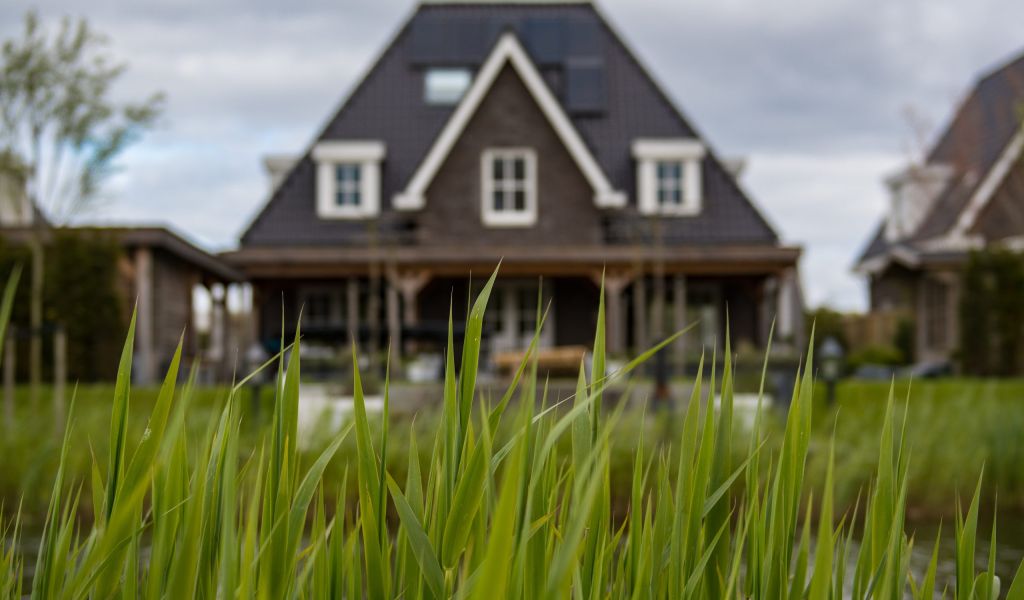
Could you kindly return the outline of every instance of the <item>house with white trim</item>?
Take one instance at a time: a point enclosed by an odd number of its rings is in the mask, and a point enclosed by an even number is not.
[[[727,312],[734,344],[765,347],[776,316],[775,342],[800,342],[802,321],[797,269],[800,248],[786,245],[737,181],[737,162],[724,160],[669,97],[599,10],[591,2],[424,2],[418,5],[301,156],[273,156],[266,161],[271,183],[268,198],[226,259],[254,284],[258,338],[273,351],[301,317],[305,344],[343,348],[353,338],[368,346],[408,352],[443,345],[452,306],[456,324],[464,317],[468,299],[501,260],[501,270],[485,325],[484,351],[524,349],[533,333],[539,301],[548,310],[543,347],[588,346],[592,341],[602,280],[606,296],[608,348],[612,354],[627,355],[694,321],[698,329],[673,350],[681,359],[723,338]]]
[[[887,179],[891,205],[856,262],[855,270],[869,279],[871,312],[901,312],[915,322],[915,360],[920,361],[946,361],[955,354],[959,341],[959,306],[962,269],[972,251],[995,245],[1024,250],[1024,100],[1024,53],[980,78],[929,152],[923,164],[911,165]]]

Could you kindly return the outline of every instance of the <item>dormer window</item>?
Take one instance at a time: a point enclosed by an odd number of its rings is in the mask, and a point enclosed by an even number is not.
[[[424,74],[424,99],[427,104],[444,106],[457,104],[471,84],[472,75],[468,68],[428,68]]]
[[[530,148],[496,148],[484,151],[482,155],[482,219],[485,225],[497,227],[520,227],[533,225],[537,218],[537,210],[536,153]]]
[[[358,163],[343,163],[335,165],[335,204],[340,207],[350,207],[357,208],[361,206],[362,199],[361,190],[361,165]]]
[[[380,206],[380,164],[386,154],[383,143],[371,141],[327,141],[316,144],[311,155],[317,163],[317,214],[322,219],[360,219],[377,216]]]
[[[683,206],[684,196],[684,180],[683,173],[685,164],[681,161],[656,161],[657,185],[657,200],[659,209],[665,212],[677,211]]]
[[[634,141],[632,151],[637,163],[637,194],[639,212],[646,215],[689,216],[699,214],[702,207],[701,163],[706,151],[702,143],[692,139],[642,139]]]

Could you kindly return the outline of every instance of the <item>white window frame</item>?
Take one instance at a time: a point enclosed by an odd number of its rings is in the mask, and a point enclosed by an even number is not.
[[[529,227],[537,222],[538,209],[537,192],[537,162],[535,149],[526,147],[487,148],[481,155],[481,213],[483,224],[492,227]],[[524,159],[525,178],[521,186],[516,185],[517,180],[510,178],[502,178],[503,191],[517,191],[521,189],[524,193],[524,210],[496,210],[493,205],[493,195],[496,190],[493,169],[493,163],[497,158],[509,162],[518,158]]]
[[[693,216],[701,213],[703,202],[702,161],[706,154],[706,147],[697,139],[675,138],[677,139],[636,139],[632,146],[632,154],[637,163],[637,178],[638,207],[641,214],[648,215],[683,216]],[[657,165],[664,162],[679,162],[682,167],[682,201],[679,205],[661,204],[658,197],[660,183],[657,171]]]
[[[329,219],[365,219],[378,215],[380,210],[380,164],[386,155],[385,144],[377,141],[324,141],[313,147],[312,156],[317,165],[317,213],[320,218]],[[353,164],[359,167],[359,205],[337,205],[337,167],[344,164]]]

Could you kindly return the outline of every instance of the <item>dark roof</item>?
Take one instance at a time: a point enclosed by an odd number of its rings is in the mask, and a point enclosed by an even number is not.
[[[61,228],[48,226],[43,229],[44,240],[49,240],[51,232],[64,229],[76,232],[93,233],[114,238],[123,248],[130,249],[140,247],[146,247],[163,250],[199,270],[205,275],[224,282],[240,282],[244,280],[242,274],[219,257],[204,250],[169,228],[160,226],[68,226]],[[15,243],[26,243],[34,233],[30,227],[21,226],[0,228],[0,237]]]
[[[521,41],[615,189],[626,191],[635,207],[635,173],[629,144],[638,137],[699,137],[696,132],[591,3],[420,4],[316,140],[371,139],[383,141],[388,149],[381,181],[382,216],[371,225],[364,222],[317,219],[315,207],[315,166],[308,150],[274,192],[268,202],[241,238],[242,245],[326,245],[366,243],[371,229],[377,234],[404,228],[410,218],[391,209],[392,196],[402,191],[455,108],[423,103],[421,69],[427,64],[476,67],[483,63],[502,32],[513,31]],[[778,243],[777,235],[713,154],[704,166],[704,210],[698,217],[665,220],[665,240],[692,243]],[[634,208],[615,213],[618,218],[640,220]]]
[[[928,154],[927,163],[948,165],[954,168],[954,174],[945,190],[941,192],[915,232],[900,244],[912,248],[915,244],[944,235],[950,231],[973,194],[1020,128],[1024,109],[1024,52],[999,67],[982,76],[962,103]],[[884,239],[884,223],[876,232],[857,261],[861,262],[890,250],[891,244]]]

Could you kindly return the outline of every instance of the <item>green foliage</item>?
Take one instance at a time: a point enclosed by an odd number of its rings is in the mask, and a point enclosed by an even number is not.
[[[66,219],[94,196],[103,180],[112,175],[114,160],[141,130],[153,124],[161,109],[163,98],[159,93],[140,103],[118,103],[111,98],[112,87],[124,70],[124,65],[113,61],[105,51],[106,38],[92,29],[84,19],[64,18],[56,30],[48,30],[41,25],[35,11],[25,15],[24,28],[20,37],[6,40],[0,49],[0,174],[14,175],[28,181],[33,203],[59,222]]]
[[[849,345],[846,335],[844,324],[844,315],[840,312],[824,306],[805,313],[805,332],[814,330],[816,334],[815,338],[818,344],[831,337],[835,338],[843,348],[848,349]]]
[[[905,356],[900,350],[895,347],[889,346],[868,346],[853,353],[851,353],[847,360],[847,365],[849,369],[854,370],[859,366],[865,364],[875,364],[893,366],[897,366],[906,364]]]
[[[960,360],[964,373],[982,376],[1008,376],[1021,373],[1024,363],[1024,277],[1024,262],[1019,255],[1008,250],[993,248],[972,253],[962,275],[960,306]]]
[[[123,336],[127,324],[123,296],[119,289],[118,265],[122,255],[118,241],[103,232],[84,229],[56,229],[51,231],[51,239],[45,257],[45,285],[43,303],[46,325],[63,327],[67,336],[67,355],[68,376],[73,382],[108,381],[113,379],[120,349],[116,340]],[[25,247],[12,245],[0,239],[0,268],[8,272],[17,265],[23,265],[31,271],[29,252]],[[23,333],[29,330],[29,286],[19,286],[10,322]],[[43,357],[49,369],[52,353],[47,351]],[[17,360],[19,370],[25,370],[28,360]],[[50,343],[49,335],[44,335],[44,342]]]
[[[118,339],[126,329],[124,300],[118,289],[118,263],[122,256],[120,246],[114,238],[101,232],[73,230],[56,230],[46,256],[46,288],[44,298],[46,320],[60,325],[66,332],[68,343],[68,377],[73,381],[111,380],[115,374],[112,368],[119,347],[112,340]]]
[[[98,511],[91,525],[80,527],[75,519],[83,486],[66,478],[71,436],[65,436],[31,585],[32,598],[129,597],[394,598],[814,598],[927,598],[935,586],[934,568],[919,580],[910,573],[911,539],[904,533],[909,459],[905,415],[890,390],[864,512],[853,510],[834,521],[834,445],[829,446],[824,487],[810,484],[807,464],[812,456],[813,366],[809,358],[798,380],[778,446],[768,448],[758,411],[742,461],[731,461],[734,436],[731,351],[727,344],[721,374],[712,365],[706,388],[699,376],[671,447],[653,455],[640,450],[634,457],[628,514],[617,522],[611,514],[610,455],[623,407],[604,412],[595,400],[675,338],[671,336],[608,378],[598,371],[589,379],[582,366],[575,395],[560,400],[538,395],[535,354],[542,318],[534,341],[507,393],[494,405],[474,389],[479,336],[467,335],[458,377],[450,340],[442,408],[427,468],[421,472],[414,443],[404,486],[388,471],[389,393],[385,385],[383,423],[375,437],[354,360],[354,407],[351,424],[334,433],[325,450],[306,468],[297,449],[300,367],[296,342],[279,357],[273,416],[251,452],[241,452],[240,383],[230,389],[218,415],[199,436],[184,428],[195,389],[191,381],[178,389],[177,359],[172,363],[141,440],[129,435],[132,328],[125,345],[114,398],[107,461],[92,459],[92,495]],[[956,519],[956,598],[992,600],[1001,588],[991,557],[980,573],[973,562],[981,492],[976,491],[964,516]],[[356,501],[340,500],[329,513],[324,494],[326,468],[352,428],[355,432]],[[20,580],[24,556],[0,551],[0,590]],[[467,331],[478,331],[486,306],[489,284],[471,311]],[[16,517],[0,531],[19,530]],[[522,401],[506,414],[512,394]],[[510,424],[507,436],[498,436],[503,422]],[[805,501],[812,489],[822,501]]]

